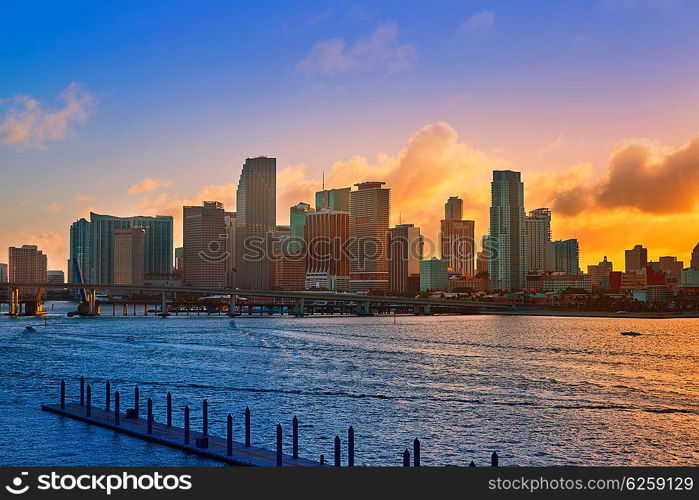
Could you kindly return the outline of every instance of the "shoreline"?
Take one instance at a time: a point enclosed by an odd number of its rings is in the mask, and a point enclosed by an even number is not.
[[[484,313],[481,314],[511,316],[538,316],[561,317],[579,317],[602,318],[613,318],[622,319],[626,318],[633,319],[694,319],[699,318],[699,312],[684,313],[668,312],[629,312],[622,314],[606,311],[568,311],[546,310],[542,309],[540,310],[518,311],[517,310],[509,311],[500,311]]]

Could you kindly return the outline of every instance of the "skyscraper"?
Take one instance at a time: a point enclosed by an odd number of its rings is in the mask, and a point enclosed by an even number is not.
[[[412,224],[400,224],[393,228],[389,229],[388,245],[389,251],[389,287],[392,292],[405,293],[405,292],[418,293],[420,285],[420,263],[423,258],[423,239],[420,233],[420,229]]]
[[[225,281],[226,287],[231,288],[235,286],[236,264],[235,251],[236,253],[236,228],[237,212],[226,212],[224,218],[224,222],[226,230],[226,250],[227,256],[225,264]]]
[[[382,187],[385,182],[363,182],[356,185],[358,189],[350,193],[350,251],[352,258],[350,265],[350,290],[355,291],[363,291],[375,289],[388,289],[389,283],[387,241],[390,217],[390,189]]]
[[[449,290],[448,269],[448,261],[440,259],[433,258],[429,260],[422,260],[420,263],[420,291],[445,290]]]
[[[8,277],[9,279],[8,272],[8,264],[2,263],[0,263],[0,283],[4,283],[8,282]]]
[[[92,248],[92,224],[83,217],[71,225],[69,238],[70,242],[70,260],[68,264],[68,283],[79,283],[76,275],[72,259],[76,259],[81,271],[84,283],[91,283],[92,259],[93,255]]]
[[[315,193],[315,198],[316,210],[327,209],[337,211],[344,211],[349,212],[349,202],[351,187],[341,188],[320,191]]]
[[[463,203],[460,198],[452,196],[447,201],[445,205],[445,217],[440,223],[440,238],[441,258],[448,261],[448,265],[451,271],[467,276],[473,276],[475,272],[475,220],[462,220]]]
[[[8,268],[9,282],[20,283],[43,283],[47,281],[47,256],[35,245],[24,245],[18,248],[14,247],[9,247],[9,263]],[[37,289],[22,289],[19,294],[26,297],[36,295]]]
[[[247,158],[243,166],[237,190],[236,245],[236,287],[245,289],[268,290],[272,288],[274,283],[274,264],[272,259],[273,241],[276,230],[276,158],[258,157],[256,158]]]
[[[690,264],[690,267],[695,270],[699,270],[699,242],[694,248],[692,252]]]
[[[529,212],[525,222],[527,242],[528,271],[542,272],[545,268],[545,252],[546,246],[551,240],[551,210],[547,208],[539,208]]]
[[[588,265],[588,273],[590,276],[592,289],[606,289],[610,288],[609,276],[613,271],[613,263],[609,261],[605,255],[603,259],[598,265]]]
[[[303,247],[304,231],[307,214],[313,210],[309,204],[301,202],[296,205],[290,207],[290,237],[291,239],[288,245],[288,251],[291,253],[299,253]]]
[[[647,249],[640,245],[635,245],[633,249],[625,250],[625,268],[626,272],[637,272],[644,271],[648,263],[647,254]]]
[[[306,248],[307,266],[305,282],[305,288],[319,288],[337,291],[349,291],[350,269],[349,257],[345,251],[349,237],[350,212],[324,209],[315,212],[309,212],[306,220],[304,237],[306,242]]]
[[[570,239],[566,240],[560,240],[547,243],[545,250],[545,271],[550,272],[560,271],[569,274],[580,274],[579,261],[579,243],[577,239]]]
[[[85,275],[90,277],[89,282],[110,284],[114,282],[113,254],[114,244],[114,237],[116,229],[128,229],[134,227],[142,227],[145,231],[145,238],[144,259],[145,263],[144,278],[149,279],[167,279],[172,272],[173,250],[173,218],[169,216],[159,216],[153,217],[137,216],[124,218],[90,213],[90,236],[89,251],[91,255],[90,270]]]
[[[463,208],[463,201],[459,198],[454,196],[450,196],[445,204],[445,220],[462,220]]]
[[[198,287],[213,288],[224,288],[226,284],[226,264],[228,257],[226,246],[227,242],[226,224],[224,219],[225,215],[222,203],[215,201],[206,201],[200,206],[183,206],[183,231],[184,265],[183,281],[185,285]]]
[[[132,227],[127,229],[116,229],[114,237],[114,247],[113,254],[114,262],[113,266],[114,270],[114,283],[124,285],[142,285],[144,281],[145,271],[145,230],[140,227]]]
[[[509,290],[520,290],[525,288],[527,271],[524,199],[524,185],[521,181],[521,173],[512,171],[494,171],[491,187],[491,195],[489,247],[492,254],[489,263],[490,289]]]

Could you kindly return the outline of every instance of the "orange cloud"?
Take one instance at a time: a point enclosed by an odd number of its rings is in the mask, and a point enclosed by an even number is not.
[[[145,178],[137,184],[131,186],[127,191],[131,194],[138,194],[148,192],[152,192],[157,190],[163,187],[168,187],[172,185],[172,181],[168,180],[162,180],[151,178]]]

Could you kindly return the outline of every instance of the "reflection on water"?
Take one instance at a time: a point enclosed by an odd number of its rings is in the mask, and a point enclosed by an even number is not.
[[[697,375],[699,319],[660,320],[475,316],[434,317],[364,318],[238,318],[233,326],[227,317],[137,317],[66,318],[67,304],[57,304],[45,327],[42,320],[0,318],[1,377],[0,396],[0,432],[18,446],[1,445],[1,465],[214,465],[206,460],[40,412],[39,404],[57,399],[59,379],[67,378],[69,395],[76,398],[80,373],[94,383],[94,404],[103,404],[104,380],[111,379],[113,390],[122,390],[124,406],[130,403],[133,386],[138,384],[144,397],[153,396],[157,419],[164,420],[165,393],[173,391],[176,422],[181,421],[183,404],[198,405],[203,397],[210,401],[210,426],[214,434],[224,435],[226,413],[234,414],[234,433],[242,439],[242,412],[247,404],[253,412],[253,442],[273,448],[278,421],[290,432],[292,416],[300,417],[301,453],[309,458],[332,454],[332,441],[337,433],[345,440],[348,425],[355,426],[357,464],[400,465],[402,452],[416,436],[421,438],[423,462],[430,465],[467,465],[472,459],[485,466],[493,449],[499,451],[502,465],[699,465],[699,379]],[[641,337],[621,337],[623,329],[643,332]],[[193,426],[199,425],[199,411],[193,411]],[[37,332],[25,331],[30,324]]]

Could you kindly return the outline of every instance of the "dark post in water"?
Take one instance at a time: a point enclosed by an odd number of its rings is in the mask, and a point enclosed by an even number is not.
[[[354,464],[354,429],[351,425],[348,430],[348,466],[353,468]]]
[[[249,407],[246,407],[245,412],[245,447],[249,447],[251,442],[250,437],[250,411]]]
[[[81,376],[80,379],[80,404],[81,406],[85,404],[85,380],[83,376]]]
[[[147,401],[147,432],[148,434],[152,434],[153,415],[152,410],[152,398],[149,397]]]
[[[499,461],[498,454],[495,452],[494,451],[491,457],[491,466],[496,467],[498,466]]]
[[[208,436],[208,401],[205,399],[202,404],[202,432],[203,436]]]
[[[110,381],[106,381],[105,394],[105,410],[108,414],[109,410],[110,412],[111,394]]]
[[[403,467],[410,467],[410,453],[408,449],[406,448],[403,453]]]
[[[167,397],[167,426],[170,427],[172,426],[172,396],[170,392],[168,392]]]
[[[292,455],[293,459],[298,459],[298,419],[295,415],[292,421]]]
[[[91,416],[91,386],[89,383],[87,386],[87,405],[86,414],[87,416]]]
[[[63,411],[65,408],[65,380],[61,380],[60,389],[60,406]]]
[[[227,419],[227,456],[231,456],[233,448],[232,443],[233,442],[232,438],[233,430],[232,431],[233,425],[233,418],[231,414],[228,414]]]
[[[282,428],[281,424],[278,424],[277,428],[276,451],[276,466],[281,468],[282,464]]]
[[[119,425],[120,423],[120,395],[119,391],[115,391],[115,401],[114,405],[115,416],[114,414],[115,421],[115,425]]]
[[[134,400],[135,418],[139,418],[140,413],[139,412],[139,389],[137,385],[134,390]]]
[[[334,441],[334,463],[335,467],[340,467],[341,465],[341,441],[338,434],[336,437]]]
[[[186,405],[184,409],[184,444],[190,444],[190,410],[189,405]]]
[[[415,438],[413,445],[414,447],[413,456],[414,454],[414,466],[419,468],[420,464],[420,442],[418,438]]]

